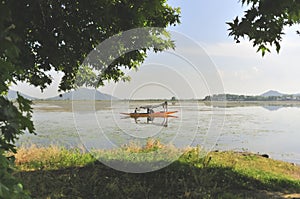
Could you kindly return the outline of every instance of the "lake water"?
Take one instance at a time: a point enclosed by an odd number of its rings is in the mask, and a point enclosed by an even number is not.
[[[160,102],[132,101],[100,101],[94,102],[72,101],[39,101],[34,104],[33,120],[36,128],[37,135],[23,135],[18,142],[19,145],[28,145],[35,144],[44,146],[54,144],[69,147],[74,147],[83,146],[88,149],[109,148],[117,148],[132,142],[143,144],[149,138],[154,138],[158,139],[165,144],[172,144],[178,147],[195,146],[199,145],[209,150],[225,150],[246,151],[258,153],[268,153],[272,158],[296,163],[300,165],[300,108],[296,106],[268,105],[261,106],[259,105],[236,106],[223,108],[207,105],[201,102],[189,101],[178,102],[169,105],[168,109],[180,111],[175,114],[176,117],[165,118],[156,118],[152,121],[145,118],[139,118],[135,120],[131,118],[127,118],[119,113],[124,112],[130,112],[141,105],[150,104],[156,104]]]

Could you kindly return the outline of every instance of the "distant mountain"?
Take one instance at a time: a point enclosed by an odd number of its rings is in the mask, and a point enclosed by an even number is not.
[[[286,95],[277,91],[271,90],[268,91],[260,95],[264,97],[270,97],[272,96],[279,97]]]
[[[45,99],[48,100],[117,100],[118,98],[112,96],[107,94],[102,93],[94,89],[81,88],[79,89],[65,93],[55,97]]]
[[[17,98],[17,91],[11,90],[9,90],[7,95],[7,99],[12,100],[18,99]],[[35,100],[36,98],[30,96],[22,93],[20,91],[19,94],[20,95],[25,98],[31,100]]]

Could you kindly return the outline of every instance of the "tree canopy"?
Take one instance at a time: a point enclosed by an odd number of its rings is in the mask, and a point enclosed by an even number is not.
[[[300,23],[300,0],[241,0],[241,4],[249,6],[249,10],[246,10],[244,16],[241,18],[237,17],[231,22],[226,23],[230,26],[229,31],[229,35],[234,37],[234,40],[238,43],[240,42],[240,38],[248,37],[249,41],[253,42],[253,47],[257,47],[257,48],[262,54],[264,56],[266,52],[270,52],[270,47],[275,46],[276,51],[279,52],[281,47],[280,44],[282,40],[282,36],[284,33],[284,26],[291,26]],[[299,31],[296,32],[299,34]]]
[[[90,51],[107,38],[133,28],[146,27],[165,27],[178,24],[180,12],[179,8],[170,7],[165,0],[57,0],[0,0],[0,113],[0,199],[7,194],[11,197],[20,190],[20,186],[12,183],[2,184],[12,181],[8,174],[8,167],[3,165],[9,165],[3,156],[4,151],[14,151],[14,144],[19,135],[27,131],[33,134],[34,128],[31,118],[32,109],[29,101],[19,96],[16,102],[9,101],[5,96],[10,84],[20,81],[45,89],[52,81],[49,71],[61,71],[64,75],[59,85],[59,90],[68,90],[74,87],[75,77],[79,67]],[[110,80],[119,81],[124,75],[120,67],[136,68],[146,59],[146,52],[150,50],[159,51],[175,46],[169,38],[158,37],[157,33],[149,31],[149,35],[152,39],[147,48],[135,50],[122,55],[110,64],[101,77],[99,86],[103,80]],[[156,44],[162,44],[160,49],[155,49]]]
[[[61,90],[67,90],[72,88],[75,79],[75,75],[80,65],[89,52],[93,49],[100,43],[109,37],[132,28],[153,26],[154,27],[163,27],[179,24],[179,9],[168,6],[165,1],[157,0],[146,1],[134,0],[96,0],[92,1],[78,0],[74,1],[64,0],[41,1],[37,0],[24,1],[4,0],[0,3],[0,64],[1,74],[0,76],[1,110],[2,115],[6,106],[3,105],[8,102],[3,98],[3,94],[7,91],[10,83],[18,81],[24,81],[44,89],[52,82],[52,78],[47,72],[53,70],[58,71],[62,71],[64,75],[59,86]],[[121,65],[130,68],[135,68],[144,61],[146,55],[146,51],[150,49],[150,44],[148,49],[142,49],[127,53],[111,63],[102,79],[112,79],[117,81],[124,75],[120,69]],[[174,45],[168,40],[165,44],[164,49],[168,48]],[[6,124],[7,118],[0,118],[0,123]],[[1,133],[5,135],[6,129],[1,124]],[[32,124],[28,125],[30,131],[33,131]],[[31,112],[29,109],[21,109],[25,111]],[[5,138],[6,140],[13,141],[13,136],[12,139]],[[27,101],[20,98],[22,103]],[[9,135],[13,131],[9,130]],[[6,111],[10,113],[15,111]]]

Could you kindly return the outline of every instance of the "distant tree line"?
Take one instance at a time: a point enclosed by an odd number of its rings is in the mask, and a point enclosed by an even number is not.
[[[243,95],[225,94],[214,94],[216,95],[211,95],[207,96],[202,100],[205,101],[245,101],[292,101],[300,101],[300,96],[291,95],[275,96],[255,96]]]

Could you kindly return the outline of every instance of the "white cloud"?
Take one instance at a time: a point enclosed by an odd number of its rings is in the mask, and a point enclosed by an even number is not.
[[[241,44],[236,44],[232,41],[233,42],[225,42],[213,44],[205,45],[205,47],[204,47],[209,56],[214,56],[233,57],[237,57],[242,58],[240,57],[247,58],[253,58],[257,56],[256,50],[252,48],[248,43],[244,42],[240,43]]]
[[[213,56],[232,57],[244,58],[261,59],[262,57],[260,52],[257,52],[257,47],[253,47],[253,43],[246,40],[241,41],[241,43],[235,43],[231,38],[229,40],[217,43],[204,44],[202,45],[209,56]],[[300,48],[299,44],[300,38],[298,34],[297,36],[295,32],[296,28],[286,30],[287,34],[283,38],[281,44],[281,49],[278,55],[274,47],[270,47],[271,53],[266,53],[264,60],[273,59],[285,59],[288,57],[298,57]]]
[[[300,74],[299,55],[300,47],[298,44],[300,39],[297,35],[296,37],[285,37],[281,44],[282,48],[278,55],[274,50],[271,54],[267,54],[263,58],[260,53],[256,53],[256,49],[252,47],[250,42],[245,41],[240,44],[236,44],[233,42],[227,42],[205,45],[205,49],[216,65],[224,83],[225,91],[230,93],[253,94],[259,94],[270,89],[280,90],[286,93],[296,93],[300,92]]]

